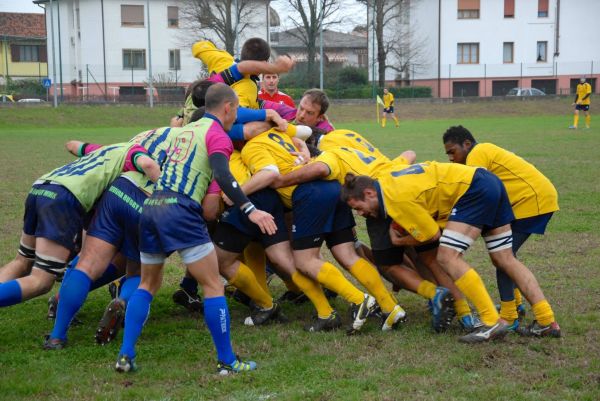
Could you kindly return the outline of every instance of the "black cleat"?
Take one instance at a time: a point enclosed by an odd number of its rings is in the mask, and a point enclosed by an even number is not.
[[[172,298],[175,303],[182,306],[192,313],[203,313],[203,304],[198,295],[196,294],[191,294],[187,293],[184,289],[181,288],[174,292]]]
[[[334,310],[330,316],[326,318],[321,318],[317,317],[314,321],[309,324],[305,326],[305,330],[311,332],[331,331],[340,328],[342,325],[342,321],[338,313]]]
[[[117,297],[109,303],[99,323],[95,336],[96,342],[101,345],[105,345],[113,340],[117,335],[119,330],[122,326],[125,316],[125,302]]]
[[[43,345],[43,349],[46,350],[61,350],[66,347],[67,341],[67,340],[58,339],[54,339],[50,338],[50,334],[45,337],[45,341]]]
[[[530,325],[526,326],[521,326],[516,329],[517,333],[523,336],[534,337],[547,337],[560,338],[562,335],[560,327],[557,322],[553,322],[547,326],[543,326],[538,323],[535,319]]]
[[[282,296],[277,299],[277,303],[283,303],[287,302],[295,304],[300,304],[304,303],[308,301],[308,299],[305,294],[301,292],[299,293],[292,291],[287,290]]]

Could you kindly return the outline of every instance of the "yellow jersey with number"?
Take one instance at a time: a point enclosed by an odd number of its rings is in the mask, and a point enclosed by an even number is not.
[[[408,166],[400,164],[377,177],[381,190],[383,201],[379,208],[384,208],[386,214],[399,224],[415,239],[422,242],[429,240],[435,236],[439,230],[444,228],[454,205],[469,188],[477,168],[453,163],[425,162]]]
[[[357,150],[371,157],[374,157],[381,160],[389,161],[388,158],[361,135],[354,131],[343,129],[337,129],[339,130],[334,130],[322,136],[318,144],[318,148],[323,151],[335,148],[344,147]]]
[[[394,97],[392,93],[391,92],[387,92],[389,93],[383,95],[383,100],[385,109],[390,107],[393,106],[394,102]]]
[[[200,59],[207,67],[209,74],[220,73],[229,68],[235,63],[235,59],[227,51],[219,49],[210,41],[198,41],[192,47],[192,53],[194,57]],[[254,81],[247,76],[230,86],[235,91],[239,98],[240,106],[249,108],[258,109],[259,107],[257,99],[258,97],[258,87],[255,81]]]
[[[479,143],[472,148],[467,157],[466,162],[467,166],[483,167],[500,178],[506,189],[516,218],[521,219],[541,215],[559,210],[557,192],[551,181],[531,164],[520,157],[509,151],[490,143]]]
[[[364,175],[373,177],[380,173],[385,166],[389,164],[388,158],[379,158],[374,157],[355,149],[345,147],[329,148],[311,161],[311,163],[318,162],[324,163],[329,169],[329,175],[324,178],[326,180],[337,180],[343,185],[347,173],[352,173],[356,175]]]
[[[256,174],[259,170],[268,169],[277,171],[284,176],[297,168],[295,164],[296,157],[289,152],[297,152],[298,150],[294,145],[289,136],[274,129],[272,129],[253,138],[247,142],[242,150],[241,155],[243,163],[247,166],[251,174]],[[292,194],[296,187],[296,185],[277,189],[277,190],[285,206],[291,209],[292,203]]]
[[[592,89],[590,84],[586,82],[586,83],[581,84],[581,83],[577,85],[576,94],[577,92],[577,101],[582,105],[590,105]],[[584,96],[589,95],[586,99],[582,100]]]

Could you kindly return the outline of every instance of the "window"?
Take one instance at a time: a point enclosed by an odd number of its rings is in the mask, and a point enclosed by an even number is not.
[[[12,62],[47,62],[47,55],[45,46],[33,45],[22,45],[16,44],[11,46],[11,54]]]
[[[548,17],[549,4],[549,0],[538,0],[538,17]]]
[[[121,5],[121,25],[125,27],[144,27],[144,5]]]
[[[503,63],[513,63],[514,61],[514,43],[512,42],[504,42],[503,47]]]
[[[457,47],[457,64],[479,64],[479,43],[459,43]]]
[[[547,41],[538,41],[537,44],[537,54],[536,61],[539,62],[546,62],[547,60]]]
[[[177,28],[179,25],[179,8],[176,6],[169,6],[167,7],[168,11],[168,27],[171,28]]]
[[[515,0],[504,0],[504,18],[514,18],[515,14]]]
[[[478,19],[480,11],[480,0],[458,0],[458,19]]]
[[[181,69],[180,58],[180,50],[178,49],[171,49],[173,50],[169,50],[169,69],[174,70],[179,70]]]
[[[126,69],[142,69],[140,70],[146,69],[145,49],[123,49],[123,68]]]

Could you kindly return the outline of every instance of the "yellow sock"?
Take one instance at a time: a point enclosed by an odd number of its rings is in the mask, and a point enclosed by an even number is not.
[[[300,293],[303,291],[302,290],[295,282],[292,275],[292,278],[284,280],[283,281],[287,289],[295,293]]]
[[[417,289],[417,293],[423,297],[427,299],[431,300],[434,298],[436,290],[436,285],[433,283],[426,280],[422,280],[424,281],[421,281]]]
[[[235,275],[228,282],[237,288],[247,295],[258,305],[263,308],[269,309],[269,308],[273,307],[273,300],[269,293],[265,292],[263,288],[260,286],[251,270],[244,264],[240,262],[239,268]]]
[[[384,116],[382,119],[382,127],[384,127],[385,129],[386,123],[386,119]]]
[[[454,302],[455,309],[457,316],[459,319],[463,317],[471,314],[471,310],[467,301],[464,297],[460,299],[456,299]]]
[[[322,285],[338,294],[348,301],[357,305],[363,302],[365,294],[352,285],[338,269],[329,262],[324,262],[319,271],[317,277],[317,279]]]
[[[299,272],[295,272],[292,276],[293,281],[310,300],[316,308],[318,316],[321,318],[326,318],[330,316],[334,309],[330,305],[326,297],[320,284],[316,281]]]
[[[515,288],[514,291],[514,296],[515,302],[517,306],[522,304],[523,302],[522,294],[518,288]]]
[[[395,122],[397,128],[398,126],[399,128],[399,122],[398,118],[394,116],[393,118]]]
[[[264,249],[260,243],[256,242],[250,242],[244,250],[243,259],[244,263],[247,265],[254,274],[258,283],[265,292],[269,292],[266,279],[266,257]]]
[[[505,320],[511,325],[518,317],[517,308],[516,310],[517,304],[515,300],[511,301],[501,301],[500,304],[501,305],[500,312],[500,317]]]
[[[574,115],[574,120],[573,124],[576,128],[578,125],[579,115],[575,114],[577,115]]]
[[[550,324],[555,321],[553,310],[547,300],[543,300],[533,305],[532,304],[532,308],[535,318],[541,326],[546,326]]]
[[[360,257],[357,262],[349,268],[349,272],[366,288],[369,293],[373,295],[384,313],[390,313],[396,305],[396,303],[388,290],[385,286],[377,269],[366,260]]]
[[[590,128],[591,124],[591,115],[587,115],[585,118],[586,127],[589,128]]]
[[[460,290],[475,307],[479,315],[482,322],[487,326],[491,326],[497,323],[499,317],[494,304],[488,292],[487,291],[481,278],[475,270],[471,268],[465,274],[455,281],[455,283]]]

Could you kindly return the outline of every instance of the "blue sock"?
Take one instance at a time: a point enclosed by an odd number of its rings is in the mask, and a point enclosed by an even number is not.
[[[186,291],[189,294],[194,295],[192,294],[197,294],[198,290],[198,284],[196,280],[192,278],[188,277],[183,277],[180,283],[180,287]]]
[[[72,270],[68,277],[64,280],[59,292],[59,301],[55,323],[50,338],[57,339],[66,340],[67,332],[73,318],[85,301],[90,289],[90,285],[92,281],[86,273],[77,269],[70,269]]]
[[[94,281],[91,286],[90,291],[94,290],[112,282],[122,276],[118,271],[117,267],[111,263],[110,263],[101,277]]]
[[[5,307],[14,305],[20,303],[22,300],[22,293],[20,285],[17,280],[11,280],[0,285],[0,307]]]
[[[76,255],[68,264],[68,269],[74,269],[76,267],[79,260],[79,255]]]
[[[135,358],[135,345],[142,331],[144,325],[149,315],[150,309],[150,305],[154,297],[146,289],[136,289],[130,297],[126,310],[125,319],[125,326],[123,340],[119,355],[126,355],[133,359]]]
[[[221,297],[207,298],[204,299],[204,318],[205,322],[208,327],[217,351],[218,360],[227,364],[232,364],[237,359],[232,349],[230,335],[230,319],[228,307],[225,296],[219,296]]]
[[[128,277],[122,283],[120,287],[120,291],[119,298],[127,303],[135,290],[137,289],[139,285],[141,280],[141,276],[138,275],[134,276]]]
[[[514,300],[514,290],[515,286],[512,280],[504,271],[500,269],[496,269],[497,283],[501,301],[505,302]]]

